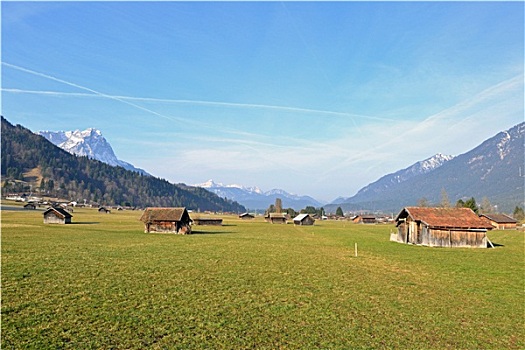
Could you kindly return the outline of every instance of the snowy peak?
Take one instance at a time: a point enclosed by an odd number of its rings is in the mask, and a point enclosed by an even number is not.
[[[319,207],[323,204],[313,198],[308,196],[300,196],[292,194],[280,189],[275,189],[265,192],[258,187],[248,187],[236,184],[226,185],[209,180],[205,182],[193,186],[205,188],[221,197],[225,197],[231,200],[236,201],[248,208],[253,209],[260,209],[264,210],[274,203],[276,198],[281,198],[284,207],[290,207],[298,210],[310,206]]]
[[[357,194],[361,194],[369,192],[378,193],[382,192],[395,185],[406,181],[416,176],[429,173],[433,171],[454,158],[454,156],[438,153],[438,154],[424,160],[416,162],[416,163],[406,168],[384,176],[375,182],[368,185],[361,189]]]
[[[103,136],[101,131],[95,128],[89,128],[82,131],[78,129],[74,131],[41,131],[36,133],[42,136],[57,146],[72,154],[80,156],[84,156],[95,159],[113,166],[120,166],[126,169],[138,172],[143,174],[148,175],[144,170],[136,168],[130,164],[117,158],[110,144]]]

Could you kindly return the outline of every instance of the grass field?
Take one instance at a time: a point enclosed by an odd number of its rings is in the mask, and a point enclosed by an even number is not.
[[[145,234],[139,218],[142,212],[124,211],[100,214],[95,209],[76,209],[72,225],[43,225],[41,211],[2,211],[2,349],[248,349],[525,349],[525,284],[524,233],[516,231],[492,231],[488,237],[497,245],[495,249],[456,249],[417,247],[389,242],[389,233],[395,227],[387,225],[358,225],[341,222],[317,221],[315,226],[271,225],[261,219],[245,222],[233,217],[224,217],[224,227],[196,226],[194,235]],[[354,243],[358,243],[358,257],[354,256]]]

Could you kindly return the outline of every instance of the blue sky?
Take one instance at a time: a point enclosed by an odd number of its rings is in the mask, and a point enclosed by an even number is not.
[[[32,130],[71,130],[97,127],[112,145],[118,157],[171,182],[193,184],[211,179],[227,184],[236,183],[268,190],[276,188],[330,202],[338,196],[349,196],[370,182],[438,153],[457,155],[466,152],[488,138],[524,120],[524,2],[86,2],[5,2],[1,2],[2,36],[2,113],[10,122],[22,124]]]

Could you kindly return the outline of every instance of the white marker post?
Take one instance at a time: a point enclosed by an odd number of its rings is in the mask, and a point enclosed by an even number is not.
[[[357,243],[355,243],[355,257],[359,256],[358,255],[358,252]]]

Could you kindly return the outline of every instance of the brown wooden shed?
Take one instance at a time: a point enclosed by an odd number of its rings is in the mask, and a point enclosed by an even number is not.
[[[273,224],[285,224],[287,223],[287,219],[286,214],[282,213],[270,213],[268,219],[269,222]]]
[[[195,218],[194,221],[195,225],[205,225],[218,226],[222,226],[223,219],[221,218]]]
[[[315,221],[315,219],[308,214],[300,214],[293,219],[294,225],[313,225]]]
[[[375,216],[373,215],[358,215],[352,219],[354,223],[371,224],[375,224],[377,221]]]
[[[70,224],[71,222],[72,215],[64,209],[59,207],[51,207],[44,211],[43,216],[44,224]]]
[[[443,208],[421,207],[404,207],[395,219],[398,230],[397,234],[392,234],[390,239],[401,243],[414,244],[428,246],[451,247],[468,247],[487,248],[487,243],[486,231],[493,228],[486,220],[482,219],[469,208]]]
[[[479,216],[486,219],[490,222],[490,223],[495,229],[504,230],[512,229],[513,230],[517,228],[517,220],[514,219],[504,214],[483,214]]]
[[[191,225],[192,221],[186,208],[181,207],[179,208],[173,208],[169,207],[167,208],[146,208],[140,219],[144,224],[146,233],[155,232],[164,233],[191,234]]]
[[[244,214],[240,214],[239,217],[240,219],[247,220],[254,219],[254,215],[253,215],[249,213],[242,213]]]

